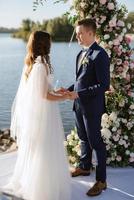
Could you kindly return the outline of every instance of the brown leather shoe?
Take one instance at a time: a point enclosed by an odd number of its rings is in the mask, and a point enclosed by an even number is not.
[[[98,181],[93,185],[92,189],[91,187],[87,193],[88,196],[96,196],[100,194],[101,194],[101,192],[107,188],[107,183],[105,182]]]
[[[90,174],[90,170],[84,170],[80,168],[73,168],[75,169],[71,169],[71,173],[72,177],[83,176],[89,176]]]

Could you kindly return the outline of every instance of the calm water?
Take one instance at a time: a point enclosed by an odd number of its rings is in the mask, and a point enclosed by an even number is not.
[[[23,66],[23,61],[25,56],[26,50],[26,43],[21,40],[22,39],[17,39],[11,38],[9,34],[0,34],[0,129],[9,127],[10,123],[10,114],[11,106],[17,90],[22,70]],[[54,85],[56,82],[56,80],[59,80],[59,85],[61,85],[65,87],[69,86],[73,82],[75,78],[74,73],[75,75],[75,57],[76,55],[79,51],[79,46],[75,43],[72,44],[70,48],[67,43],[53,43],[52,46],[51,55],[55,78]],[[68,134],[72,128],[73,130],[74,124],[74,119],[72,109],[72,102],[68,101],[65,102],[61,103],[60,104],[60,108],[62,116],[64,126],[66,134],[67,132]]]
[[[10,123],[10,112],[12,103],[18,87],[21,74],[23,66],[23,62],[25,55],[26,43],[24,43],[21,39],[17,39],[11,38],[9,34],[0,34],[0,129],[9,127]],[[54,69],[55,79],[54,86],[56,82],[56,80],[59,80],[59,86],[67,87],[73,83],[75,78],[74,73],[75,75],[75,58],[80,49],[77,43],[72,43],[71,47],[68,46],[68,43],[53,43],[52,46],[51,56],[52,60],[53,67]],[[60,108],[62,116],[65,132],[69,134],[70,130],[74,128],[74,119],[72,109],[72,102],[68,101],[65,102],[61,103],[60,104]],[[134,47],[134,41],[130,46]]]

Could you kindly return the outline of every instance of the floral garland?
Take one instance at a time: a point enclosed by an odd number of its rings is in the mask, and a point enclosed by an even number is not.
[[[107,164],[114,166],[125,166],[129,165],[134,164],[134,62],[132,59],[132,51],[129,45],[131,41],[130,37],[126,36],[127,31],[131,28],[131,24],[125,24],[125,16],[127,12],[124,6],[119,7],[116,0],[72,0],[72,17],[70,13],[70,19],[81,19],[86,17],[94,19],[96,22],[98,30],[98,34],[100,39],[100,45],[104,47],[108,54],[111,60],[110,70],[111,78],[111,82],[110,91],[106,93],[107,109],[107,113],[104,114],[102,118],[102,136],[106,144],[107,152]],[[70,163],[77,166],[80,156],[80,142],[76,133],[76,129],[70,133],[67,137],[67,141],[64,143],[68,151]]]

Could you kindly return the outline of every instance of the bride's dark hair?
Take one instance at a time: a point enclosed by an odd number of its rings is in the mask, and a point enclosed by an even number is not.
[[[50,55],[51,39],[50,34],[46,32],[42,31],[35,31],[33,32],[32,32],[29,38],[27,45],[27,56],[26,54],[25,62],[27,66],[26,72],[25,74],[28,79],[28,77],[32,69],[33,64],[35,63],[35,59],[39,56],[41,56],[41,60],[43,64],[44,62],[44,57],[49,67],[50,71],[51,74],[53,71],[50,60],[49,53]]]

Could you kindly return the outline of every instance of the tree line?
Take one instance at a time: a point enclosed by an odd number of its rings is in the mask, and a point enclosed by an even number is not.
[[[74,29],[74,27],[70,24],[68,19],[66,15],[61,16],[63,17],[57,17],[53,19],[48,20],[44,20],[42,23],[38,22],[35,22],[30,19],[24,19],[21,24],[21,27],[18,29],[11,28],[13,29],[11,29],[0,27],[0,33],[12,33],[12,36],[16,38],[22,38],[22,39],[27,41],[29,36],[32,31],[39,30],[45,31],[49,32],[51,36],[53,41],[70,41],[70,39],[73,33]],[[134,12],[130,12],[127,16],[125,20],[127,23],[131,23],[132,25],[132,26],[129,32],[130,33],[134,34]],[[75,41],[75,36],[74,39]]]
[[[53,19],[48,20],[44,20],[42,23],[38,22],[35,23],[35,22],[29,19],[24,19],[22,22],[21,26],[19,30],[13,34],[13,37],[22,38],[25,40],[27,40],[31,32],[34,31],[38,30],[47,31],[51,36],[53,41],[69,41],[73,32],[74,28],[69,22],[66,16],[61,16],[63,17],[57,17]]]
[[[15,28],[12,28],[0,27],[0,33],[13,33],[17,31],[19,30]]]

